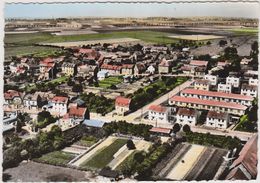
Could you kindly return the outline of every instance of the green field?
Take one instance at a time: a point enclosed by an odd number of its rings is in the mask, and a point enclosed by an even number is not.
[[[82,146],[89,147],[93,145],[97,142],[98,142],[98,139],[96,137],[92,136],[84,136],[84,138],[83,136],[77,144],[81,145]]]
[[[257,34],[258,32],[258,28],[238,28],[236,29],[231,29],[231,31],[237,34]]]
[[[75,157],[75,155],[67,152],[59,151],[55,151],[44,155],[37,159],[35,160],[38,162],[50,164],[55,165],[64,166]]]
[[[139,39],[145,42],[154,43],[160,43],[169,44],[177,41],[175,39],[167,37],[172,34],[169,33],[153,31],[122,31],[120,32],[113,32],[94,34],[72,35],[60,36],[52,35],[48,33],[42,33],[20,34],[9,34],[5,35],[4,41],[5,45],[5,56],[12,56],[23,55],[34,54],[39,56],[43,56],[54,55],[62,49],[52,47],[44,46],[34,46],[34,44],[41,43],[67,42],[74,41],[80,41],[97,40],[101,39],[124,38],[132,38]]]
[[[116,139],[112,144],[106,147],[102,150],[97,153],[89,160],[88,160],[81,165],[83,168],[92,169],[101,169],[105,167],[107,165],[113,160],[113,156],[120,148],[126,144],[127,140],[128,139]]]
[[[105,88],[109,88],[113,85],[116,85],[122,82],[123,80],[124,79],[120,76],[112,76],[107,78],[106,78],[103,80],[99,81],[99,87]]]

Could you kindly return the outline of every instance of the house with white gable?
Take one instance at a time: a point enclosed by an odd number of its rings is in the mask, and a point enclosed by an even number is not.
[[[168,118],[170,113],[170,109],[166,107],[159,105],[151,105],[148,109],[149,113],[148,111],[148,119],[153,121],[166,123],[170,121],[169,120]]]
[[[215,128],[219,128],[226,129],[228,127],[229,121],[229,115],[226,113],[213,111],[209,111],[207,115],[206,120],[205,126]]]
[[[212,75],[206,74],[208,75],[204,75],[204,79],[207,80],[209,80],[211,85],[216,86],[218,82],[218,76],[214,75]]]
[[[228,93],[232,93],[232,87],[233,89],[232,85],[228,84],[220,83],[218,85],[217,91],[220,92]]]
[[[69,100],[68,97],[59,96],[55,96],[51,101],[52,109],[51,107],[50,111],[52,115],[61,116],[65,116],[63,115],[67,114],[68,110],[68,104]]]
[[[235,76],[228,76],[226,79],[226,84],[228,84],[234,87],[238,88],[240,85],[240,78]]]
[[[248,96],[257,97],[258,89],[259,88],[255,85],[253,85],[243,84],[241,88],[241,95],[246,95]]]
[[[195,109],[185,108],[179,108],[177,113],[176,118],[177,119],[176,122],[183,125],[187,124],[193,126],[195,126],[196,125],[199,114],[198,111],[194,110]]]

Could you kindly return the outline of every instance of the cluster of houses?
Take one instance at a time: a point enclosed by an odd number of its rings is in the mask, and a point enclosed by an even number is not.
[[[258,80],[256,75],[253,71],[249,77],[246,74],[242,77],[231,75],[225,78],[219,78],[218,75],[206,74],[200,75],[200,77],[193,82],[192,87],[186,88],[181,91],[176,95],[172,97],[168,100],[168,106],[157,105],[157,106],[151,105],[148,112],[148,119],[151,120],[164,123],[175,123],[186,124],[194,126],[199,123],[204,123],[204,126],[209,127],[226,129],[233,123],[237,121],[239,117],[245,114],[246,110],[252,106],[253,101],[257,96],[257,91]],[[192,60],[190,65],[186,65],[194,71],[198,68],[202,68],[207,67],[207,61]],[[225,83],[221,82],[225,79]],[[198,73],[194,75],[198,76]]]
[[[32,94],[27,94],[15,91],[16,90],[9,90],[4,93],[4,106],[3,106],[5,114],[11,114],[15,111],[26,112],[30,114],[37,114],[42,111],[49,111],[51,115],[59,117],[58,124],[62,126],[72,127],[79,124],[85,120],[85,119],[89,119],[89,112],[84,101],[78,98],[72,98],[61,96],[57,96],[49,92],[36,92]]]

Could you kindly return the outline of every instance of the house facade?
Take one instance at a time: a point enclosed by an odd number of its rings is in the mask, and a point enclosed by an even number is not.
[[[130,111],[131,107],[131,99],[120,96],[116,98],[115,103],[115,109],[117,114],[120,115],[124,115],[128,112]]]
[[[215,128],[219,128],[226,129],[228,127],[229,121],[229,115],[227,113],[212,111],[208,111],[208,114],[207,114],[205,126]]]
[[[198,114],[198,112],[196,110],[187,108],[179,108],[177,113],[176,116],[176,122],[183,125],[187,124],[188,125],[195,126],[197,122]]]
[[[200,90],[204,90],[209,91],[210,89],[210,81],[209,80],[201,79],[197,79],[196,81],[195,79],[194,85],[194,89]]]
[[[72,63],[63,63],[61,69],[62,67],[62,73],[68,76],[72,76],[76,75],[77,71],[76,64]]]
[[[169,117],[169,109],[166,107],[159,105],[151,105],[148,109],[148,119],[153,121],[166,123],[169,122],[168,115]]]
[[[232,76],[228,76],[226,79],[226,84],[230,85],[237,88],[238,87],[240,86],[240,78],[238,77]]]
[[[212,100],[219,101],[236,103],[247,106],[251,106],[252,105],[253,97],[241,95],[239,94],[227,93],[211,91],[199,90],[187,88],[181,91],[181,96],[187,97],[200,98],[198,99]]]
[[[241,88],[241,95],[251,96],[253,97],[257,97],[258,87],[255,85],[253,85],[243,84]]]
[[[204,79],[210,81],[210,84],[214,86],[216,86],[218,82],[218,77],[219,76],[213,75],[206,74],[208,75],[204,75]]]
[[[218,85],[217,91],[220,92],[228,93],[232,93],[232,85],[228,84],[220,83]]]
[[[51,101],[52,107],[50,112],[54,115],[59,116],[64,116],[68,111],[68,97],[59,96],[55,96]]]

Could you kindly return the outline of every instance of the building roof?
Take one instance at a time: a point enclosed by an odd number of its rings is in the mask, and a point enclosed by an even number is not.
[[[220,92],[210,91],[200,90],[188,88],[185,89],[180,92],[183,93],[196,95],[199,95],[215,97],[227,98],[234,99],[238,99],[242,100],[253,101],[253,97],[249,96],[247,96],[239,94],[230,93]]]
[[[115,104],[118,106],[128,106],[128,108],[131,102],[131,99],[120,96],[118,96],[115,101]]]
[[[70,67],[74,68],[75,66],[75,64],[74,63],[70,63],[64,62],[62,65],[62,67]]]
[[[240,151],[239,156],[233,163],[231,166],[232,167],[236,167],[240,165],[244,166],[244,167],[250,174],[253,178],[256,178],[257,174],[257,164],[258,160],[257,155],[257,146],[258,136],[256,133],[255,135],[254,134],[249,140],[244,146],[242,150]]]
[[[210,85],[210,81],[205,79],[199,79],[195,80],[195,83],[198,84],[206,85]]]
[[[148,131],[152,132],[161,133],[170,134],[171,130],[170,128],[165,128],[157,127],[153,127]]]
[[[6,100],[10,100],[14,98],[15,97],[21,97],[21,93],[17,91],[13,90],[9,90],[4,93],[4,97]]]
[[[150,106],[149,106],[148,110],[161,113],[165,113],[167,111],[167,107],[164,107],[160,105],[152,105]]]
[[[52,99],[52,102],[59,103],[67,103],[68,101],[68,97],[56,96]]]
[[[69,116],[72,117],[79,117],[84,118],[84,117],[86,113],[87,109],[88,108],[84,107],[71,106],[69,109]]]
[[[209,61],[195,60],[191,60],[190,63],[190,65],[197,66],[207,66],[208,62]]]
[[[122,69],[133,69],[134,68],[134,64],[123,64],[122,67]]]
[[[96,120],[90,119],[92,120],[85,119],[83,123],[84,124],[91,127],[95,127],[102,128],[105,123],[104,121]]]
[[[169,60],[165,60],[167,59],[163,58],[160,63],[159,66],[165,67],[169,67],[171,63],[171,61]]]
[[[207,115],[207,118],[221,119],[224,120],[222,119],[227,119],[228,114],[226,113],[219,112],[213,111],[209,111]]]
[[[112,70],[121,70],[122,68],[122,66],[118,65],[112,65],[106,64],[102,64],[101,69]]]
[[[191,116],[195,117],[196,115],[196,110],[187,108],[179,108],[178,113],[177,111],[177,115],[190,116]]]
[[[255,85],[242,84],[242,85],[241,89],[246,90],[257,90],[257,86]]]
[[[177,102],[193,103],[194,104],[204,105],[218,107],[228,108],[242,110],[246,110],[247,108],[246,106],[235,103],[230,102],[226,102],[210,100],[204,100],[196,98],[189,97],[173,96],[170,100],[170,101]]]

